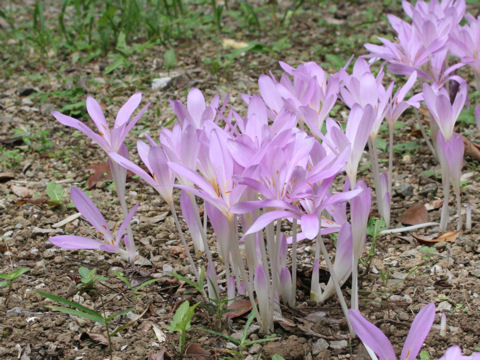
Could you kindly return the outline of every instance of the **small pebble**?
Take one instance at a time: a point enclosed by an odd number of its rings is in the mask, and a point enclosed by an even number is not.
[[[348,342],[345,340],[341,340],[337,341],[331,341],[330,343],[330,347],[333,349],[338,350],[346,348],[348,346]]]

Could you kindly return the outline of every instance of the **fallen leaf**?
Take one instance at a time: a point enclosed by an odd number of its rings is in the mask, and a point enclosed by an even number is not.
[[[400,220],[401,223],[407,225],[415,225],[425,223],[429,221],[428,212],[424,204],[415,204],[406,210],[401,217]]]
[[[26,203],[34,204],[35,205],[39,205],[44,204],[49,202],[49,198],[45,196],[39,196],[41,197],[29,198],[22,198],[16,201],[15,205],[22,205]]]
[[[438,199],[426,204],[425,205],[425,209],[426,207],[427,211],[435,210],[441,208],[443,204],[443,199]]]
[[[152,353],[148,356],[148,360],[163,360],[165,355],[165,350],[161,350],[161,351],[153,353]]]
[[[26,187],[14,185],[12,185],[11,188],[12,192],[17,196],[21,198],[30,198],[34,195],[34,191]]]
[[[459,230],[455,231],[447,232],[433,239],[429,239],[424,237],[419,237],[413,234],[412,235],[419,243],[424,244],[430,244],[440,242],[450,242],[454,241],[457,237],[461,230]]]
[[[472,142],[466,137],[463,135],[461,135],[463,141],[465,146],[465,155],[468,155],[477,160],[480,160],[480,146]]]
[[[163,212],[158,215],[153,217],[142,216],[141,214],[140,218],[140,222],[148,224],[154,224],[159,222],[165,219],[168,214],[168,212]]]
[[[187,255],[183,246],[177,245],[179,246],[174,246],[170,247],[170,251],[171,255],[176,256],[177,256],[182,259],[184,259],[188,256]]]
[[[152,324],[152,327],[156,336],[158,341],[160,344],[166,341],[166,336],[164,332],[157,326],[154,324]]]
[[[108,346],[108,340],[105,336],[101,334],[91,333],[87,332],[87,335],[94,341],[102,345]]]
[[[12,172],[8,171],[6,172],[1,172],[0,175],[0,182],[6,182],[10,180],[15,178],[15,174]]]
[[[239,41],[232,39],[228,38],[224,38],[222,41],[222,44],[223,48],[224,48],[242,49],[248,46],[248,43],[247,43],[243,41]]]
[[[92,189],[99,182],[112,179],[112,176],[109,164],[107,161],[105,161],[93,165],[85,169],[88,170],[93,171],[93,174],[89,176],[88,181],[88,189]]]
[[[195,360],[209,359],[210,357],[211,353],[202,348],[199,344],[189,344],[186,349],[185,352],[185,359],[197,359]]]
[[[229,311],[224,314],[224,317],[231,319],[233,319],[241,316],[248,312],[252,309],[252,306],[250,300],[246,299],[238,299],[233,302],[227,307]]]

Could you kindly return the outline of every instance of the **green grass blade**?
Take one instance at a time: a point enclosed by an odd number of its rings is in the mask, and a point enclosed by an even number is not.
[[[198,330],[199,330],[215,335],[222,337],[231,342],[237,345],[241,344],[240,343],[240,341],[228,335],[208,329],[204,328],[194,328]]]
[[[81,305],[77,303],[66,299],[56,295],[37,290],[37,293],[51,300],[61,303],[65,305],[71,306],[77,309],[82,312],[88,313],[92,315],[99,315],[99,313],[87,307]]]
[[[72,315],[88,319],[101,324],[105,326],[106,325],[105,321],[101,315],[97,313],[95,314],[88,313],[58,306],[52,305],[47,306],[53,310]]]
[[[127,313],[135,309],[131,308],[127,308],[129,309],[125,309],[106,318],[107,322],[109,322],[115,318],[122,315]]]
[[[155,278],[153,279],[148,280],[141,284],[137,286],[134,290],[136,292],[149,285],[157,281],[159,281],[162,279]]]

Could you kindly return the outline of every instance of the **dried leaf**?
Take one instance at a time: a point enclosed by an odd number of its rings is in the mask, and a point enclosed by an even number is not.
[[[157,326],[154,324],[152,324],[152,327],[159,343],[161,344],[166,341],[166,336],[164,332]]]
[[[462,135],[461,136],[465,146],[465,155],[468,155],[477,160],[480,160],[480,146],[472,142],[466,137]]]
[[[248,312],[252,309],[252,306],[250,300],[246,299],[239,299],[237,300],[236,300],[228,306],[228,310],[233,310],[224,314],[224,317],[231,319],[233,319],[241,316]]]
[[[148,360],[164,360],[165,354],[165,350],[161,350],[161,351],[153,353],[152,353],[148,356]]]
[[[222,44],[223,48],[227,48],[240,49],[246,48],[248,45],[248,43],[242,41],[238,41],[233,39],[228,38],[224,38],[222,41]]]
[[[94,341],[102,345],[108,346],[108,340],[105,336],[101,334],[91,333],[87,332],[87,335]]]
[[[112,178],[111,170],[108,162],[104,161],[93,165],[85,169],[88,170],[93,171],[93,174],[89,176],[88,181],[88,189],[90,189],[94,187],[98,183],[102,181],[109,180],[113,179]]]
[[[41,197],[29,198],[24,198],[17,200],[15,204],[18,205],[22,205],[26,203],[34,204],[35,205],[39,205],[47,203],[49,203],[49,198],[45,196],[39,196]]]
[[[427,211],[435,210],[441,208],[443,204],[443,199],[438,199],[426,204],[425,205],[425,209],[426,207]]]
[[[431,244],[439,242],[450,242],[455,241],[457,237],[461,230],[457,230],[459,231],[455,231],[447,232],[433,239],[429,239],[424,237],[419,237],[413,234],[412,235],[419,243],[424,244]]]
[[[187,255],[183,246],[177,245],[179,246],[174,246],[170,247],[170,251],[171,255],[176,256],[177,256],[182,259],[184,259],[188,256]]]
[[[415,225],[425,223],[429,221],[428,212],[424,204],[415,204],[406,210],[401,217],[400,220],[401,223],[407,225]]]
[[[193,359],[198,360],[209,359],[211,354],[200,346],[199,344],[189,344],[186,349],[185,352],[185,359]]]
[[[11,188],[12,192],[17,196],[21,198],[30,198],[34,195],[34,191],[28,188],[22,186],[12,185]]]
[[[153,217],[142,216],[141,214],[140,218],[140,222],[152,225],[153,224],[157,223],[165,219],[168,214],[168,212],[163,212],[158,215]]]
[[[10,180],[15,178],[15,174],[12,172],[8,171],[6,172],[1,172],[0,175],[0,182],[6,182]]]

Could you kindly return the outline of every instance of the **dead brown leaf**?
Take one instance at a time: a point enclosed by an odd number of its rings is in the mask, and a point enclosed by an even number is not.
[[[161,351],[153,353],[152,353],[148,356],[148,360],[164,360],[165,354],[165,350],[161,350]]]
[[[187,255],[183,246],[177,245],[179,246],[174,246],[170,247],[170,251],[171,255],[176,256],[177,256],[182,259],[184,259],[188,256]]]
[[[87,332],[87,335],[94,341],[102,345],[107,346],[108,344],[108,340],[105,336],[101,334],[91,333]]]
[[[88,189],[95,187],[97,183],[107,180],[111,180],[112,176],[110,168],[108,161],[104,161],[93,165],[85,169],[88,170],[93,171],[93,174],[89,176],[88,181]]]
[[[401,217],[400,220],[401,223],[407,225],[415,225],[425,223],[429,221],[428,212],[424,204],[415,204],[406,210]]]
[[[468,155],[477,160],[480,160],[480,146],[472,142],[466,137],[463,135],[461,135],[463,141],[465,146],[465,155]]]
[[[425,205],[425,209],[426,207],[427,211],[435,210],[441,208],[443,204],[443,199],[438,199],[426,204]]]
[[[229,311],[223,315],[225,316],[224,317],[231,319],[239,317],[250,311],[252,307],[250,300],[246,299],[239,299],[237,300],[236,300],[227,307]]]
[[[450,242],[455,241],[459,233],[461,233],[461,230],[457,230],[459,231],[455,231],[447,232],[442,234],[436,238],[432,239],[430,239],[423,237],[419,237],[413,234],[412,235],[419,243],[424,244],[431,244],[439,242]]]
[[[35,205],[39,205],[44,204],[49,202],[49,198],[45,196],[39,196],[41,197],[29,198],[22,198],[16,201],[15,205],[22,205],[26,203],[34,204]]]
[[[189,344],[186,349],[185,351],[185,355],[184,359],[190,359],[201,360],[205,359],[205,360],[210,358],[211,354],[210,352],[204,349],[198,344],[193,343],[195,344]]]
[[[12,192],[17,196],[21,198],[30,198],[34,195],[34,191],[26,187],[14,185],[12,185],[11,188]]]
[[[0,175],[0,182],[6,182],[10,180],[15,178],[15,174],[12,172],[8,171],[6,172],[1,172]]]

